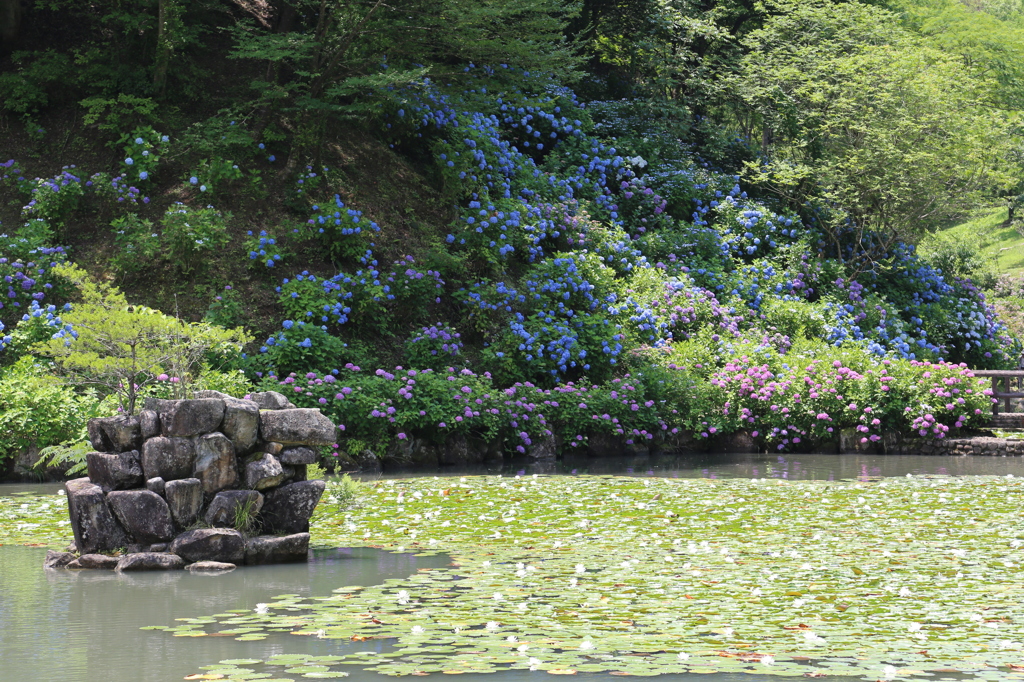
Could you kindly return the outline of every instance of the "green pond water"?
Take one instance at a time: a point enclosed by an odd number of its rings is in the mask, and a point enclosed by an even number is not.
[[[520,465],[476,472],[423,472],[367,481],[357,506],[341,506],[329,490],[313,523],[315,549],[311,563],[239,569],[226,575],[43,571],[44,549],[19,544],[67,542],[66,507],[56,485],[0,487],[0,680],[111,681],[205,679],[305,680],[346,676],[368,682],[390,675],[457,674],[494,682],[549,679],[552,674],[603,682],[619,675],[660,675],[681,682],[767,681],[810,674],[833,680],[1024,680],[1024,461],[1020,458],[950,458],[805,455],[789,456],[711,455],[686,458],[571,459],[554,465]]]

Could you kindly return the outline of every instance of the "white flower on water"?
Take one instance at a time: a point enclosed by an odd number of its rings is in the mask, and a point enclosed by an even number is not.
[[[680,660],[687,660],[691,657],[688,653],[684,652],[680,652],[676,657]]]
[[[900,597],[904,597],[904,598],[912,596],[912,591],[907,587],[905,586],[900,589],[899,593],[898,593]]]
[[[809,630],[804,632],[804,637],[808,644],[813,644],[818,645],[825,644],[826,640],[816,634],[812,631]]]
[[[397,595],[397,603],[401,605],[405,605],[409,603],[410,599],[410,595],[408,591],[404,590],[400,590]]]
[[[522,602],[517,606],[517,610],[524,612],[527,610],[528,606],[527,602]]]
[[[580,643],[579,650],[591,650],[594,648],[594,644],[590,640],[586,640]]]
[[[755,597],[759,597],[762,596],[762,592],[760,588],[754,588],[751,592],[751,596]]]
[[[321,639],[325,638],[326,632],[324,629],[319,629],[321,630],[318,630],[314,633],[317,638]]]
[[[485,629],[492,632],[498,630],[500,626],[497,621],[488,621],[485,626]]]
[[[255,613],[260,614],[265,614],[269,612],[269,608],[268,604],[264,603],[258,603],[254,609]]]
[[[890,665],[886,665],[883,669],[883,680],[894,680],[897,674],[897,670],[894,666]]]
[[[526,652],[529,648],[530,647],[526,644],[521,644],[521,645],[517,647],[517,651],[522,654]]]
[[[728,627],[723,628],[722,633],[723,636],[727,637],[731,637],[734,633],[734,629],[732,627],[726,626]]]
[[[799,608],[803,606],[806,602],[806,600],[797,598],[793,601],[791,605],[794,608]]]
[[[418,625],[412,627],[411,631],[413,635],[420,635],[424,633],[425,631],[423,627]]]
[[[760,660],[760,663],[767,666],[773,665],[775,661],[774,656],[770,655],[763,655]]]
[[[529,662],[530,670],[533,671],[537,670],[542,663],[540,660],[534,657],[530,657]]]
[[[913,622],[908,625],[908,631],[913,632],[917,632],[921,630],[922,624],[917,622]]]
[[[575,569],[575,573],[578,574],[582,574],[586,572],[586,569],[584,565],[580,563],[581,564],[576,564]]]
[[[496,601],[501,601],[505,598],[504,597],[501,593],[494,593],[492,598]]]
[[[569,580],[569,586],[572,587],[576,587],[578,583],[578,579],[574,577]]]
[[[518,640],[517,636],[513,635],[511,635],[506,638],[507,643],[514,643],[518,641]]]
[[[454,634],[458,634],[461,632],[461,628],[457,626],[453,628],[453,632]]]
[[[492,564],[491,563],[489,560],[484,560],[486,561],[482,562],[482,567],[488,567]]]

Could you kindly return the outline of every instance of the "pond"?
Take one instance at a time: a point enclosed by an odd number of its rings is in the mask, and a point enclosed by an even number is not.
[[[898,555],[905,546],[907,552],[917,552],[919,545],[937,546],[931,534],[945,532],[944,541],[955,547],[955,540],[972,552],[980,552],[980,547],[970,546],[970,532],[954,538],[950,534],[958,522],[950,519],[951,526],[928,512],[929,525],[895,516],[890,522],[879,522],[877,512],[887,513],[885,495],[907,495],[916,505],[928,505],[929,495],[990,496],[1013,508],[1020,491],[1015,479],[1011,489],[1005,481],[1007,476],[1024,476],[1024,458],[995,458],[833,455],[764,456],[764,455],[706,455],[685,458],[572,459],[557,464],[513,464],[488,471],[398,473],[393,480],[370,483],[376,488],[375,499],[362,512],[364,519],[327,510],[328,518],[338,518],[338,527],[343,516],[346,524],[366,524],[361,526],[379,531],[381,539],[373,541],[393,551],[364,547],[316,550],[309,564],[242,568],[226,575],[206,576],[183,573],[115,574],[111,572],[44,571],[40,568],[45,549],[0,545],[0,659],[5,680],[103,680],[104,682],[178,680],[196,674],[219,674],[203,667],[226,662],[222,667],[239,669],[256,661],[280,661],[280,665],[291,666],[283,670],[282,667],[257,668],[259,673],[240,674],[230,679],[312,679],[339,675],[337,665],[328,670],[317,665],[302,665],[304,659],[311,664],[318,662],[307,657],[379,657],[404,647],[401,660],[414,662],[430,652],[414,641],[395,641],[394,636],[359,642],[358,628],[339,627],[337,633],[329,632],[336,616],[325,611],[315,613],[312,627],[327,627],[327,638],[316,636],[307,628],[304,636],[295,636],[285,629],[276,631],[265,623],[255,623],[252,641],[239,641],[238,632],[223,624],[251,618],[257,605],[271,603],[272,616],[279,618],[294,605],[300,613],[317,599],[337,593],[357,605],[360,599],[374,599],[397,593],[400,587],[414,591],[416,587],[436,593],[430,604],[434,613],[426,621],[407,621],[407,614],[393,604],[380,604],[381,618],[398,617],[401,623],[424,622],[428,629],[446,621],[448,608],[453,609],[451,618],[472,620],[476,611],[493,607],[466,598],[466,592],[450,592],[451,580],[490,591],[501,589],[510,600],[516,588],[508,576],[488,574],[490,562],[474,556],[465,549],[471,545],[471,536],[450,536],[454,548],[462,548],[463,555],[474,565],[472,570],[451,567],[451,559],[445,554],[414,554],[403,546],[417,544],[400,530],[374,524],[370,517],[420,510],[429,519],[440,507],[426,505],[433,487],[458,486],[459,474],[505,474],[510,482],[508,489],[496,489],[496,483],[476,484],[481,479],[467,479],[477,493],[476,498],[493,492],[494,496],[487,499],[500,500],[502,496],[513,495],[513,482],[528,490],[527,480],[536,472],[556,471],[564,481],[579,480],[579,486],[550,490],[557,494],[548,500],[558,500],[558,493],[583,495],[581,499],[593,504],[594,494],[601,496],[602,485],[617,486],[615,479],[604,479],[609,473],[647,479],[652,477],[673,486],[671,479],[682,479],[677,485],[691,486],[684,489],[690,494],[703,490],[698,479],[704,479],[720,498],[723,494],[734,500],[741,494],[751,496],[748,479],[776,479],[775,484],[783,488],[771,488],[776,505],[793,489],[812,491],[817,497],[819,490],[828,490],[833,510],[840,508],[848,496],[851,509],[857,506],[858,495],[868,495],[868,502],[876,508],[875,519],[843,518],[844,512],[831,511],[829,523],[822,524],[816,513],[810,520],[796,518],[792,522],[810,524],[799,530],[815,529],[814,538],[797,533],[797,543],[788,547],[802,549],[802,542],[818,543],[823,557],[794,559],[794,562],[821,561],[823,571],[832,551],[836,556],[848,556],[850,548],[839,541],[842,527],[856,528],[874,523],[877,545],[855,563],[870,575],[882,566],[898,561],[908,563],[908,570],[925,571],[913,565],[914,555],[907,558]],[[680,552],[678,560],[691,559],[709,573],[703,587],[695,579],[687,589],[686,600],[696,598],[694,603],[707,603],[703,596],[723,598],[723,605],[734,600],[741,610],[760,610],[763,599],[751,600],[748,596],[737,599],[732,592],[715,591],[725,587],[710,584],[714,568],[736,557],[735,567],[748,563],[741,581],[749,591],[750,585],[760,584],[768,596],[772,585],[766,583],[745,583],[762,570],[757,562],[785,576],[784,559],[758,558],[769,553],[756,543],[771,538],[786,543],[785,526],[771,528],[763,539],[741,539],[735,543],[721,520],[714,521],[719,538],[706,534],[714,549],[706,557],[684,556],[685,545],[675,550]],[[640,571],[651,559],[653,567],[664,558],[665,549],[656,549],[656,556],[646,557],[647,549],[639,549],[636,535],[626,547],[620,542],[614,556],[608,556],[608,565],[594,573],[594,594],[602,600],[610,595],[612,602],[638,589],[634,581],[642,579],[645,585],[653,578],[662,579],[652,572],[641,574]],[[981,569],[964,560],[963,574],[980,582],[966,592],[968,602],[978,590],[1000,589],[1005,584],[1012,592],[999,592],[999,606],[1007,617],[1016,616],[1020,563],[1016,556],[999,554],[998,576],[992,567],[998,558],[995,555],[981,559]],[[592,548],[579,547],[579,553],[555,557],[544,565],[549,552],[524,546],[521,550],[489,539],[496,556],[495,564],[510,563],[522,556],[528,565],[541,565],[541,572],[581,575],[579,564],[574,571],[572,565],[585,555],[588,567],[583,579],[591,578],[592,565],[608,554],[607,545],[596,539]],[[642,531],[647,523],[665,521],[650,514],[657,505],[649,502],[680,488],[652,486],[649,490],[643,480],[623,484],[616,494],[630,503],[607,510],[610,519],[630,515],[632,523]],[[752,665],[750,672],[714,672],[706,667],[706,674],[670,674],[665,676],[680,681],[706,680],[708,682],[777,680],[777,675],[761,675]],[[548,678],[543,670],[505,670],[487,675],[472,674],[476,666],[468,665],[469,677],[490,682],[537,680]],[[0,495],[52,494],[60,487],[53,485],[0,485]],[[551,636],[551,630],[539,620],[523,624],[523,632],[531,632],[531,654],[542,655],[541,633]],[[832,661],[831,667],[811,668],[820,672],[828,670],[828,679],[880,679],[882,674],[866,677],[860,669],[855,676],[835,675],[846,668],[852,672],[855,670],[839,659]],[[386,679],[381,673],[367,672],[357,665],[346,665],[344,669],[351,677],[366,682]],[[564,590],[540,584],[530,589],[539,597],[553,603],[562,598]],[[489,650],[481,640],[482,622],[475,635],[478,649],[456,651],[464,661],[479,650],[481,656],[486,652],[494,661],[494,645]],[[925,622],[924,629],[932,628],[927,619],[913,612],[913,606],[899,616],[898,626],[906,631],[907,623]],[[578,670],[577,679],[608,682],[613,676],[607,671],[588,672],[586,664]],[[494,527],[511,535],[515,524],[505,519],[489,519],[481,524],[489,534]],[[829,578],[808,578],[819,583],[810,590],[854,590],[852,583],[828,586]],[[979,679],[1011,679],[1020,674],[1006,668],[994,669]],[[1012,524],[991,529],[992,537],[1009,538],[1019,535],[1018,528],[1008,535]],[[591,524],[589,532],[596,535],[602,521],[597,510],[585,512]],[[333,538],[340,546],[345,532],[335,527],[321,533],[320,540]],[[143,626],[183,627],[173,637],[171,633],[141,629]],[[580,533],[555,534],[557,519],[551,521],[552,537],[564,538],[567,544]],[[961,677],[951,666],[945,676],[932,671],[931,679],[955,679]],[[407,490],[409,496],[421,491],[427,496],[408,499],[403,505],[401,492],[398,494],[396,507],[395,490]],[[653,657],[650,672],[664,672],[671,667]],[[942,616],[951,632],[960,616],[951,612]],[[590,636],[600,649],[602,641],[577,628],[576,635],[588,643]],[[968,481],[985,481],[988,489],[977,493]],[[639,566],[616,565],[624,557],[636,557]],[[176,619],[197,617],[206,621],[183,626]],[[553,658],[575,660],[580,654],[548,653]],[[628,668],[629,674],[644,674],[646,662]],[[707,508],[693,518],[727,513]],[[361,591],[353,587],[387,584],[384,589]],[[927,582],[908,583],[916,592],[927,589]],[[901,668],[898,679],[914,676],[914,670]],[[885,494],[875,486],[881,480],[891,482]],[[994,518],[1006,519],[1007,509],[994,510]],[[936,641],[936,648],[946,646],[952,652],[958,645]],[[611,632],[607,641],[631,641]],[[884,619],[871,626],[881,632],[888,623]],[[1015,640],[1019,633],[1011,625],[1005,633]],[[487,511],[478,500],[471,514]],[[737,520],[737,528],[750,528],[746,519]],[[847,482],[838,486],[800,482]],[[921,536],[912,538],[904,531],[913,528]],[[799,669],[787,668],[787,675],[800,674]],[[712,644],[711,647],[728,648],[728,642]],[[685,605],[672,603],[667,609],[681,609]],[[670,632],[671,625],[659,625],[660,631]],[[835,631],[835,642],[848,633]],[[451,634],[442,644],[451,648]],[[964,517],[977,516],[977,511],[965,512]],[[688,636],[682,629],[678,637],[682,640]],[[445,477],[432,484],[435,474]],[[806,658],[806,666],[813,663],[813,656]],[[824,627],[819,631],[832,641]],[[629,637],[643,638],[643,631]],[[671,594],[671,582],[663,587]],[[217,630],[233,634],[217,636]],[[635,595],[623,603],[624,610]],[[895,583],[882,587],[898,589]],[[704,632],[700,637],[718,637]],[[730,506],[728,513],[740,514]],[[600,625],[595,615],[587,616]],[[715,616],[707,629],[716,625]],[[787,606],[793,597],[784,597]],[[191,632],[205,636],[186,636]],[[968,615],[965,610],[963,619],[966,624]],[[460,515],[450,517],[456,523]],[[525,476],[522,483],[515,476]],[[871,555],[878,552],[877,562]],[[702,654],[695,651],[694,660]],[[693,481],[698,489],[685,481]],[[983,625],[998,625],[982,621]]]

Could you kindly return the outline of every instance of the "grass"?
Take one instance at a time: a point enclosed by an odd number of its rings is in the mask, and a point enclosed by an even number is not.
[[[965,222],[943,230],[938,234],[969,240],[974,239],[978,241],[983,259],[993,265],[998,274],[1024,274],[1024,237],[1008,223],[1008,210],[1005,206],[983,210],[975,217]]]

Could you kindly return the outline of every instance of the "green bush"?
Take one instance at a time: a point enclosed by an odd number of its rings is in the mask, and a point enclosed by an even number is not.
[[[94,416],[100,401],[92,394],[80,395],[32,357],[24,357],[0,374],[0,462],[17,456],[19,452],[29,447],[46,447],[76,438],[90,418]]]

